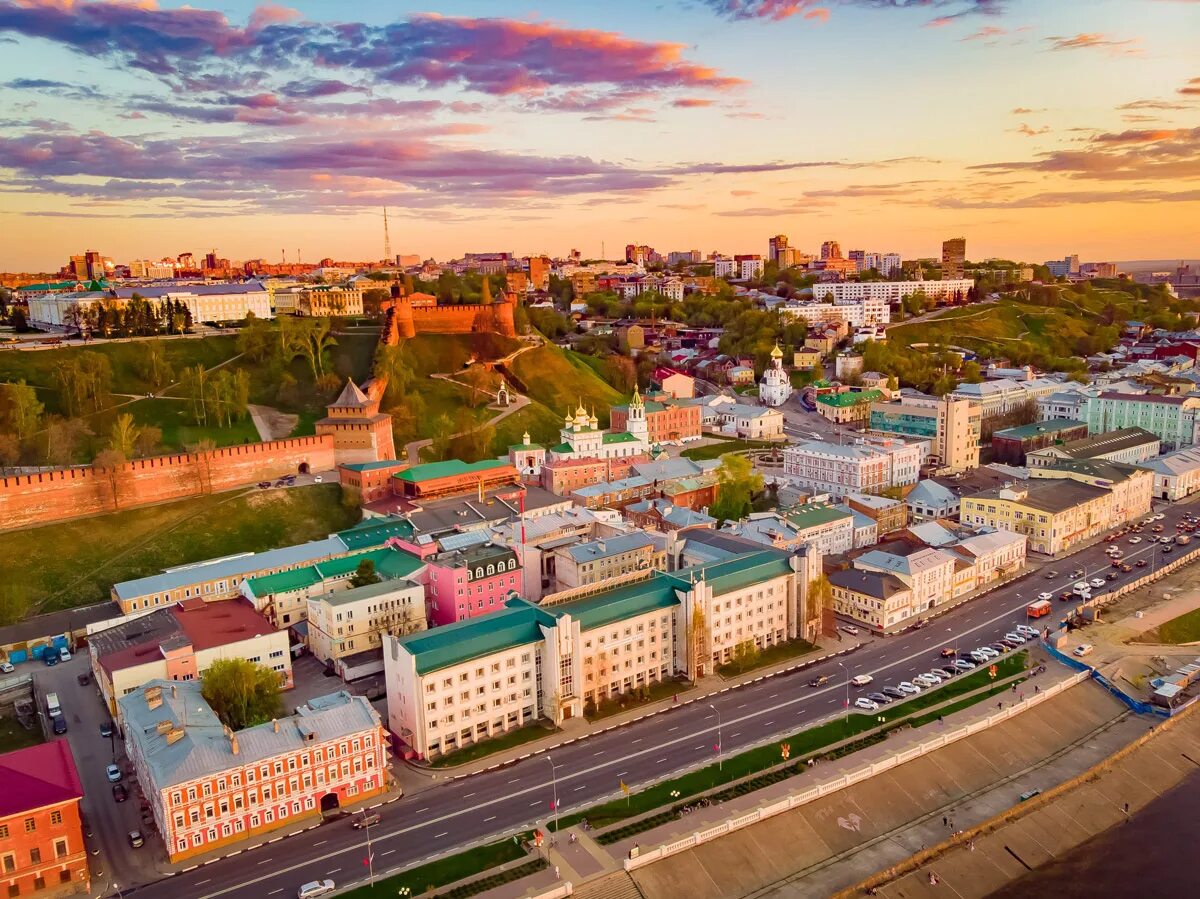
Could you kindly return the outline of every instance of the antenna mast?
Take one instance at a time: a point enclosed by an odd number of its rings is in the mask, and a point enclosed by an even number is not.
[[[386,205],[383,209],[384,246],[384,260],[392,261],[392,254],[388,226]]]

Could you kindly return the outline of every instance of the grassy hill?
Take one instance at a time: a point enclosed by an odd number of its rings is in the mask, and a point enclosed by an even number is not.
[[[559,419],[568,411],[572,412],[581,403],[590,411],[594,408],[602,426],[607,426],[609,405],[622,401],[622,395],[605,381],[583,356],[550,344],[545,344],[516,358],[509,368],[522,389],[532,399],[546,407]]]
[[[28,604],[29,614],[91,604],[108,598],[111,583],[156,573],[162,569],[239,552],[258,551],[320,538],[356,523],[360,513],[342,506],[340,486],[328,484],[304,487],[224,493],[0,534],[0,589],[16,601],[0,603],[0,610]]]

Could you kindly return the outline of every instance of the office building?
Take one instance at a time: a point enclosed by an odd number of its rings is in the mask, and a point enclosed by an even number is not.
[[[780,264],[780,268],[785,267],[781,264],[781,251],[789,249],[789,241],[786,235],[780,234],[769,238],[768,244],[768,260]]]
[[[853,493],[877,493],[889,488],[909,485],[917,482],[925,451],[921,441],[908,442],[893,438],[868,438],[849,445],[842,445],[821,441],[809,441],[784,449],[784,475],[791,483],[815,494],[827,493],[839,499]]]
[[[946,281],[963,279],[965,270],[966,243],[965,238],[953,238],[942,243],[941,280]]]
[[[345,680],[382,670],[381,646],[383,633],[402,635],[425,629],[427,625],[424,586],[405,579],[390,579],[371,584],[323,593],[307,600],[307,646],[317,660],[335,669]]]
[[[842,253],[839,242],[835,240],[827,240],[822,243],[820,250],[820,259],[825,260],[842,259]]]
[[[261,320],[275,317],[266,287],[256,282],[123,287],[100,291],[53,293],[29,300],[29,318],[32,322],[59,327],[81,327],[99,304],[111,304],[121,307],[126,306],[135,293],[149,302],[152,308],[170,302],[185,305],[195,323],[226,323],[244,320],[251,313]]]
[[[814,301],[838,304],[874,301],[874,305],[869,306],[870,314],[864,323],[887,323],[891,318],[881,316],[880,309],[886,309],[918,291],[935,300],[942,302],[962,301],[975,284],[972,277],[937,281],[851,281],[820,283],[812,286]]]
[[[646,533],[637,531],[626,534],[619,534],[583,543],[577,543],[554,550],[557,590],[561,591],[603,582],[638,571],[666,570],[666,557],[664,548]]]
[[[1124,428],[1138,427],[1158,436],[1164,450],[1173,450],[1192,446],[1195,442],[1197,411],[1200,407],[1200,396],[1170,396],[1158,394],[1126,394],[1114,392],[1104,392],[1096,396],[1087,396],[1082,403],[1080,417],[1088,422],[1089,434],[1101,434]]]
[[[979,440],[981,429],[981,411],[970,401],[957,399],[948,394],[942,397],[905,397],[898,401],[872,404],[869,415],[869,427],[871,431],[930,440],[931,446],[929,461],[943,470],[952,473],[977,467],[979,463]]]

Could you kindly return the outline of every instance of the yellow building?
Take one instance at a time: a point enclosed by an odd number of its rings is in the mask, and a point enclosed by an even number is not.
[[[301,315],[317,317],[362,315],[364,311],[363,304],[363,293],[361,289],[337,285],[317,285],[299,290],[296,301],[296,312]]]
[[[985,526],[1026,535],[1030,550],[1047,555],[1056,555],[1100,534],[1123,521],[1113,516],[1113,496],[1110,490],[1070,480],[1040,479],[988,490],[962,499],[960,506],[960,521],[975,527]]]

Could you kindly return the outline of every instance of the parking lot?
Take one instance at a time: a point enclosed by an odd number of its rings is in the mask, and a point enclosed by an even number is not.
[[[58,695],[68,729],[65,736],[71,748],[85,794],[82,803],[85,834],[90,851],[94,885],[107,893],[115,880],[122,889],[159,878],[155,865],[166,862],[166,853],[152,827],[144,824],[141,815],[142,804],[136,781],[126,769],[122,782],[128,791],[128,799],[122,803],[115,802],[105,770],[113,761],[126,768],[122,743],[116,733],[110,739],[100,736],[100,726],[110,720],[97,687],[92,681],[81,687],[77,679],[80,674],[91,672],[89,658],[85,648],[67,661],[48,668],[36,661],[24,664],[18,669],[33,676],[41,720],[45,721],[45,694],[52,691]],[[146,837],[143,848],[133,850],[128,843],[128,833],[139,829]]]

